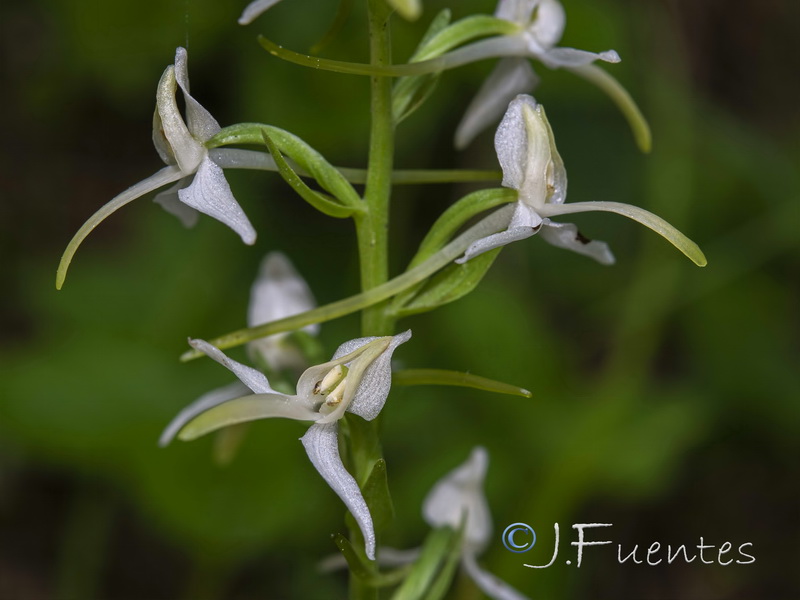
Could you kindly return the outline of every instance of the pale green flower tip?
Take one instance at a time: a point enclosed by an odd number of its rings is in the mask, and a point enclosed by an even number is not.
[[[409,21],[415,21],[421,16],[422,10],[421,0],[387,0],[389,5],[394,9],[405,19]]]
[[[523,388],[519,388],[519,394],[524,397],[528,398],[532,398],[533,395],[531,391],[528,390]]]

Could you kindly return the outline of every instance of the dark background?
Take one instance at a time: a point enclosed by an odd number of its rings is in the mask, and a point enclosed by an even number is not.
[[[570,201],[612,200],[640,205],[668,219],[702,246],[710,265],[699,270],[656,236],[626,219],[597,213],[575,217],[587,235],[611,242],[619,263],[609,269],[534,240],[507,248],[477,292],[435,313],[405,320],[415,336],[396,356],[405,366],[459,369],[515,383],[535,392],[530,400],[466,390],[423,387],[396,389],[385,411],[384,438],[397,519],[385,542],[403,548],[418,545],[426,531],[418,509],[430,485],[482,443],[492,457],[486,488],[497,530],[519,520],[534,525],[542,543],[527,555],[510,555],[496,535],[481,562],[532,598],[691,600],[798,598],[798,453],[800,446],[798,191],[800,54],[797,49],[800,5],[790,0],[566,0],[568,24],[562,44],[591,50],[617,49],[625,62],[608,68],[638,99],[654,130],[654,151],[639,155],[624,121],[604,94],[572,75],[535,66],[543,81],[535,96],[546,106],[570,176]],[[344,578],[316,574],[315,563],[334,550],[328,534],[342,529],[342,505],[314,471],[297,441],[303,426],[286,421],[257,422],[232,466],[214,466],[209,439],[157,449],[157,435],[177,410],[207,390],[228,382],[228,373],[207,361],[178,364],[187,335],[209,337],[243,325],[249,285],[263,254],[277,248],[289,254],[323,303],[351,294],[358,288],[352,225],[314,214],[276,175],[231,171],[228,181],[260,234],[256,248],[246,247],[223,226],[205,217],[191,233],[145,198],[129,205],[100,226],[78,252],[63,292],[52,286],[58,257],[74,232],[99,205],[162,166],[149,140],[156,82],[178,46],[188,44],[193,94],[224,124],[260,120],[298,133],[338,166],[364,165],[368,81],[281,64],[255,44],[258,32],[301,52],[322,37],[336,10],[333,2],[286,0],[247,29],[234,24],[245,2],[4,0],[1,11],[2,66],[0,252],[0,599],[343,598]],[[398,167],[497,168],[489,131],[461,155],[451,149],[451,135],[471,96],[492,66],[491,61],[444,74],[436,96],[398,130]],[[631,551],[634,545],[753,543],[754,565],[617,565],[615,547],[589,548],[580,569],[564,565],[574,522],[614,523],[603,535]],[[468,187],[424,186],[399,189],[393,207],[393,271],[399,273],[434,218]],[[364,61],[366,56],[361,2],[325,56]],[[429,19],[447,3],[428,0],[420,24],[395,23],[396,59],[405,60]],[[357,333],[353,317],[324,325],[322,339],[330,350]],[[521,564],[548,562],[554,521],[562,524],[562,558],[549,570],[530,571]],[[489,0],[452,2],[455,18],[495,8]],[[453,597],[479,598],[478,592],[464,580]]]

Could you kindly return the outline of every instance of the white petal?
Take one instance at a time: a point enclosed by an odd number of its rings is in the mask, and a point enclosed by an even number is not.
[[[354,397],[347,410],[369,421],[377,417],[384,405],[390,391],[392,378],[391,361],[393,353],[398,346],[411,339],[412,331],[408,330],[400,334],[393,336],[389,345],[366,369],[355,392]]]
[[[258,370],[240,363],[227,357],[223,352],[211,344],[201,339],[190,339],[189,344],[195,349],[202,352],[234,373],[238,379],[256,394],[273,393],[277,393],[270,385],[266,376]]]
[[[358,524],[365,542],[365,551],[368,558],[374,561],[376,542],[372,519],[367,505],[357,483],[350,473],[346,470],[339,455],[338,436],[338,428],[336,423],[329,424],[313,424],[301,439],[303,445],[312,463],[324,479],[344,503]]]
[[[544,64],[550,68],[555,69],[561,67],[577,67],[586,65],[594,62],[600,60],[611,63],[619,63],[621,59],[616,51],[612,50],[596,53],[570,48],[563,48],[559,47],[548,50],[543,54],[537,55],[537,58]]]
[[[565,27],[566,17],[563,7],[558,0],[539,0],[536,13],[536,19],[528,28],[528,32],[536,39],[540,46],[547,48],[551,48],[561,39]]]
[[[615,261],[614,256],[605,242],[591,240],[580,234],[576,225],[552,222],[548,221],[544,225],[539,235],[552,245],[573,251],[591,258],[604,265],[612,265]]]
[[[154,117],[154,143],[161,156],[167,161],[163,153],[168,147],[169,153],[185,175],[193,174],[207,153],[205,147],[196,139],[192,136],[184,121],[177,104],[176,98],[177,84],[174,66],[168,66],[159,83],[157,93],[157,108],[158,118]],[[167,146],[159,142],[162,136]]]
[[[551,160],[550,142],[548,129],[544,122],[544,113],[531,96],[519,95],[510,104],[506,113],[497,130],[495,138],[495,147],[503,173],[503,186],[519,190],[521,200],[533,207],[537,207],[545,203],[547,192],[547,170]]]
[[[278,252],[270,252],[262,261],[258,276],[251,289],[250,300],[248,311],[248,326],[251,327],[311,310],[317,305],[308,285],[285,254]],[[312,324],[303,329],[315,335],[319,329],[319,324]]]
[[[494,14],[495,17],[519,24],[523,26],[527,26],[531,19],[533,12],[540,0],[500,0]]]
[[[315,307],[316,303],[309,287],[285,255],[279,252],[271,252],[262,261],[258,276],[251,289],[247,322],[248,326],[252,327],[308,311]],[[290,334],[286,332],[259,339],[248,343],[248,352],[260,354],[272,369],[303,368],[308,365],[303,356],[296,348],[288,347],[283,340]],[[319,324],[312,324],[302,329],[310,334],[315,336],[319,330]]]
[[[181,201],[191,207],[218,220],[236,232],[246,244],[251,245],[256,241],[256,233],[249,220],[234,197],[230,188],[224,176],[222,169],[207,157],[202,160],[192,183],[189,187],[178,192]]]
[[[280,1],[281,0],[256,0],[247,5],[247,6],[238,20],[239,25],[245,25],[249,24],[264,12]]]
[[[501,59],[470,104],[456,131],[455,138],[455,147],[462,150],[482,131],[500,118],[510,102],[519,94],[531,92],[539,80],[533,70],[528,59],[517,57]]]
[[[238,381],[233,383],[211,391],[203,395],[194,402],[183,409],[169,424],[164,430],[159,440],[159,445],[163,447],[169,444],[178,432],[191,420],[202,413],[222,403],[239,397],[251,392],[245,385]]]
[[[488,455],[483,447],[475,447],[467,461],[449,473],[439,481],[435,485],[424,500],[422,511],[423,517],[427,523],[433,527],[447,526],[458,529],[465,516],[464,545],[470,551],[479,552],[485,548],[491,535],[492,527],[489,509],[483,490],[483,485],[488,465]]]
[[[307,399],[276,393],[267,394],[252,394],[230,400],[213,407],[189,420],[178,435],[180,440],[189,441],[221,428],[267,418],[282,418],[305,421],[315,421],[319,415],[312,405]]]
[[[189,131],[193,137],[202,142],[206,141],[215,135],[221,128],[218,123],[200,103],[191,96],[189,89],[188,66],[188,57],[185,48],[180,47],[176,50],[175,63],[175,74],[177,82],[183,92],[186,105],[186,120]]]
[[[538,232],[543,221],[536,211],[522,201],[518,201],[508,226],[507,230],[476,240],[467,249],[464,256],[454,261],[458,264],[462,264],[481,254],[489,251],[532,236]]]
[[[194,209],[181,202],[178,195],[178,191],[188,186],[191,182],[191,178],[188,177],[183,179],[173,186],[159,193],[154,197],[153,201],[161,206],[167,212],[177,217],[186,228],[191,228],[195,226],[199,218],[199,213]]]
[[[494,600],[530,600],[525,596],[509,585],[494,575],[480,568],[477,563],[474,554],[470,553],[465,553],[462,557],[462,565],[476,585],[488,596]]]

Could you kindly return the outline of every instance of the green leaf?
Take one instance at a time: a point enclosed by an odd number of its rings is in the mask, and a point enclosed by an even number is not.
[[[425,600],[442,600],[450,588],[460,562],[463,533],[463,524],[456,535],[456,543],[452,544],[441,569],[435,579],[429,587],[427,593],[424,597]]]
[[[289,157],[299,168],[291,171],[301,171],[314,179],[322,188],[333,196],[344,206],[350,208],[352,213],[363,211],[363,201],[347,179],[317,151],[300,138],[280,128],[258,123],[242,123],[224,128],[205,144],[209,148],[238,144],[264,145],[266,135],[275,145],[281,153]]]
[[[298,194],[312,206],[326,215],[337,218],[346,218],[351,216],[355,211],[339,204],[331,197],[309,188],[285,160],[280,150],[265,129],[261,131],[263,139],[275,161],[280,174],[284,179],[294,190]]]
[[[507,21],[483,15],[468,17],[450,25],[451,14],[448,9],[444,9],[435,17],[409,61],[411,63],[418,62],[435,58],[454,48],[475,38],[512,32],[515,26]],[[401,77],[395,85],[393,91],[393,118],[396,125],[409,116],[427,100],[436,88],[440,77],[440,73],[424,75]]]
[[[459,299],[472,291],[487,273],[502,248],[498,248],[476,257],[462,264],[451,264],[433,276],[423,284],[416,294],[409,298],[407,294],[402,296],[405,302],[401,305],[391,307],[392,314],[397,317],[403,317],[428,311]]]
[[[392,597],[392,600],[420,600],[430,597],[432,592],[438,592],[443,585],[440,579],[443,574],[452,577],[454,569],[451,565],[454,555],[456,560],[460,554],[461,540],[462,534],[449,528],[442,528],[431,531],[425,542],[420,555],[408,576]]]
[[[509,384],[464,372],[438,369],[407,369],[393,372],[392,379],[393,384],[410,386],[417,385],[443,385],[461,387],[465,387],[503,394],[520,396],[529,398],[533,396],[528,390]]]
[[[363,581],[369,581],[374,575],[373,571],[356,550],[348,539],[342,533],[335,533],[332,537],[334,543],[337,547],[344,557],[353,576]]]
[[[362,488],[362,493],[372,515],[375,532],[378,533],[383,530],[390,524],[394,517],[394,509],[388,486],[386,463],[384,459],[379,459],[375,464],[366,482]]]

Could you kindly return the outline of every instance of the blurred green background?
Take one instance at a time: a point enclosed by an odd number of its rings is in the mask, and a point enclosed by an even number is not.
[[[396,388],[385,410],[384,440],[398,519],[384,541],[394,547],[415,547],[427,532],[418,510],[429,487],[482,443],[492,459],[486,488],[497,530],[519,520],[535,526],[542,543],[527,555],[511,555],[496,535],[481,562],[532,598],[709,599],[798,598],[800,402],[799,99],[798,7],[792,0],[565,0],[569,20],[562,45],[619,52],[625,62],[609,68],[637,97],[654,130],[654,152],[639,155],[621,116],[602,93],[573,75],[535,66],[543,81],[535,96],[546,105],[569,175],[571,201],[612,200],[640,205],[668,219],[702,246],[710,266],[699,270],[656,236],[624,218],[596,213],[575,218],[587,235],[611,242],[619,263],[610,269],[533,240],[507,247],[477,292],[433,314],[406,319],[415,336],[396,356],[405,366],[452,368],[500,379],[534,390],[529,400],[453,388]],[[325,599],[346,597],[345,579],[316,573],[315,563],[335,549],[328,536],[342,529],[342,505],[313,469],[297,441],[304,427],[285,421],[256,423],[232,466],[213,465],[210,439],[157,449],[159,431],[182,406],[231,377],[211,361],[176,362],[188,335],[209,337],[243,326],[250,284],[262,255],[276,248],[289,254],[323,303],[351,294],[358,288],[352,224],[318,216],[275,175],[230,171],[229,180],[260,235],[253,249],[208,217],[191,232],[146,199],[132,203],[100,226],[79,251],[62,293],[53,284],[58,257],[73,233],[100,204],[162,166],[149,140],[156,82],[178,45],[188,45],[193,94],[224,124],[260,120],[298,133],[339,166],[362,166],[366,158],[367,79],[305,70],[270,58],[255,42],[256,32],[303,52],[323,35],[335,12],[335,2],[286,0],[247,29],[234,23],[245,2],[6,0],[2,3],[2,158],[0,344],[0,599]],[[398,130],[398,167],[497,168],[489,131],[461,155],[452,151],[451,135],[473,92],[493,65],[489,61],[445,74],[435,97]],[[553,522],[561,523],[563,559],[576,521],[614,523],[607,536],[628,551],[635,545],[753,543],[753,565],[617,565],[615,548],[588,549],[580,570],[562,563],[536,572],[521,565],[550,560]],[[398,189],[393,207],[393,271],[402,269],[435,216],[471,187],[422,186]],[[359,2],[345,29],[323,55],[350,60],[366,59],[362,10]],[[405,60],[430,18],[448,2],[427,0],[420,24],[396,23],[396,60]],[[324,325],[321,337],[330,350],[358,333],[356,317]],[[455,17],[494,10],[493,0],[450,2]],[[459,583],[457,598],[480,598],[467,581]]]

